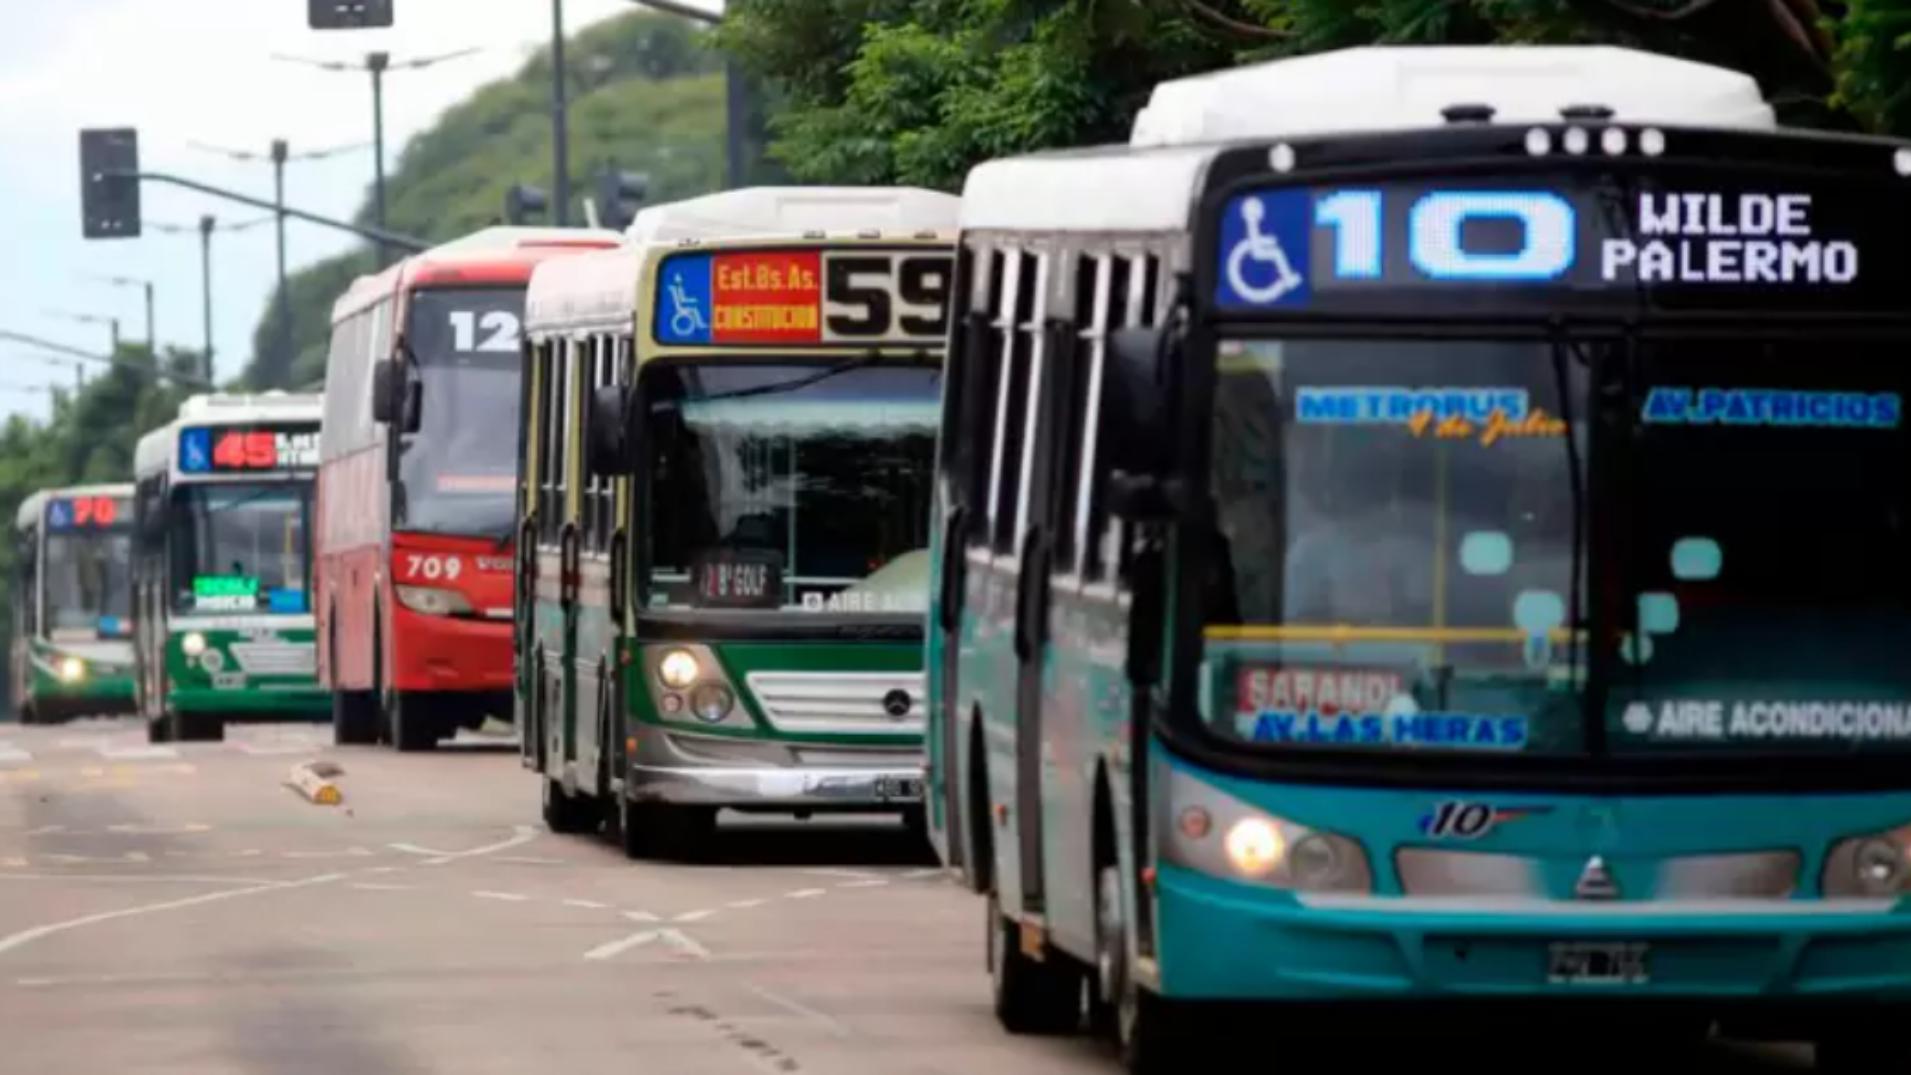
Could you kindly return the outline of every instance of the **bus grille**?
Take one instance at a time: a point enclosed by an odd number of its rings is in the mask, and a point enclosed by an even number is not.
[[[921,734],[926,717],[924,678],[920,673],[840,673],[749,672],[744,679],[767,719],[778,731],[819,734]],[[897,716],[888,710],[899,705],[906,695],[907,708]]]
[[[236,642],[228,648],[242,671],[249,675],[287,676],[296,675],[314,675],[316,671],[316,647],[310,643],[254,642]]]

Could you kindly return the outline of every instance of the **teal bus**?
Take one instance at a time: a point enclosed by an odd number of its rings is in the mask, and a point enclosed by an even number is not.
[[[16,518],[9,681],[11,710],[22,723],[50,723],[73,717],[130,713],[134,707],[130,566],[132,517],[131,485],[92,485],[38,491],[22,502]]]
[[[527,295],[525,401],[520,450],[517,623],[518,695],[525,764],[542,775],[544,820],[555,832],[609,832],[630,855],[695,856],[705,850],[720,809],[796,814],[861,811],[921,818],[923,767],[922,618],[926,604],[929,501],[957,199],[911,188],[745,188],[644,209],[622,249],[551,260],[537,267]]]
[[[1631,1015],[1669,1031],[1816,1041],[1821,1070],[1897,1070],[1911,1044],[1897,1021],[1911,994],[1911,453],[1902,410],[1911,382],[1911,144],[1781,128],[1750,78],[1714,67],[1616,49],[1359,49],[1247,67],[1158,86],[1124,146],[988,162],[966,180],[940,451],[928,661],[931,830],[945,859],[987,901],[996,1014],[1012,1032],[1105,1028],[1136,1070],[1168,1070],[1212,1016],[1245,1011],[1302,1034],[1342,1010],[1382,1019],[1496,1003],[1614,1027]]]
[[[320,397],[274,391],[256,395],[202,394],[184,401],[175,420],[141,437],[135,452],[134,612],[140,707],[152,741],[222,739],[227,721],[320,721],[330,717],[332,700],[316,679],[315,629],[310,595],[313,489],[319,451]]]

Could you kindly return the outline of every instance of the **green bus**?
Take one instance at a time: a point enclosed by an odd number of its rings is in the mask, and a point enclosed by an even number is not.
[[[518,695],[526,765],[543,775],[545,820],[554,831],[612,831],[629,854],[694,855],[723,808],[777,812],[884,811],[919,819],[922,769],[921,617],[926,606],[927,495],[941,367],[955,199],[934,192],[875,188],[765,188],[734,191],[644,210],[625,249],[549,261],[538,267],[528,294],[517,601]]]
[[[330,716],[330,697],[317,683],[315,635],[310,590],[314,474],[317,465],[321,402],[318,396],[270,392],[258,395],[199,395],[182,403],[176,420],[141,437],[135,452],[134,618],[140,706],[152,741],[221,739],[227,721],[324,720]]]
[[[1822,1071],[1904,1070],[1911,969],[1911,433],[1905,422],[1911,318],[1911,143],[1781,128],[1754,80],[1737,72],[1619,48],[1355,49],[1244,67],[1159,85],[1125,145],[987,162],[964,185],[929,643],[932,833],[986,903],[996,1015],[1011,1032],[1111,1031],[1135,1070],[1186,1071],[1194,1044],[1226,1040],[1273,1067],[1332,1015],[1394,1030],[1415,1017],[1496,1028],[1552,1013],[1578,1032],[1812,1040]],[[1222,1014],[1248,1016],[1250,1034],[1209,1033]]]
[[[77,716],[129,713],[134,710],[131,587],[132,486],[114,483],[37,491],[21,504],[16,521],[9,690],[11,710],[22,723],[49,723]]]

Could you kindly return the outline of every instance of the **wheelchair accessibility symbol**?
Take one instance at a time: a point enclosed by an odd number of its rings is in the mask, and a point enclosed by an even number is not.
[[[691,295],[686,287],[681,272],[671,275],[668,288],[673,310],[671,315],[670,328],[671,336],[679,338],[689,338],[700,337],[707,333],[708,327],[701,305],[695,296]]]
[[[1222,226],[1222,257],[1218,302],[1225,306],[1285,306],[1302,304],[1308,299],[1308,281],[1298,266],[1307,265],[1311,201],[1305,191],[1282,191],[1277,193],[1239,197],[1229,204]]]

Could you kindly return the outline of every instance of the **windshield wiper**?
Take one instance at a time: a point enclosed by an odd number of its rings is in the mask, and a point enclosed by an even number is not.
[[[659,401],[659,407],[669,407],[688,402],[704,402],[748,398],[783,393],[803,389],[844,374],[890,361],[901,361],[900,357],[872,349],[866,353],[788,380],[723,392],[698,395],[686,395],[670,400]],[[934,360],[926,349],[917,349],[908,357],[916,364],[931,364]]]

